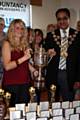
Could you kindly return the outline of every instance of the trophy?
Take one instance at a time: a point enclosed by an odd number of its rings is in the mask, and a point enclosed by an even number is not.
[[[29,89],[30,97],[30,102],[33,103],[31,102],[36,102],[36,95],[35,88],[31,86]]]
[[[56,87],[53,83],[50,87],[51,99],[50,103],[51,101],[51,103],[55,102],[55,95]]]
[[[0,89],[0,100],[3,100],[4,94],[4,90],[2,89]]]
[[[44,48],[42,48],[42,45],[39,49],[35,50],[34,55],[34,63],[35,67],[38,71],[39,75],[38,73],[38,77],[35,78],[34,86],[38,88],[38,89],[46,87],[45,86],[45,70],[42,68],[45,68],[47,65],[47,59],[48,61],[47,55],[47,51],[46,53]]]
[[[10,99],[11,98],[11,94],[7,92],[6,91],[6,94],[4,90],[0,88],[0,120],[3,120],[5,116],[6,117],[9,117],[9,111],[8,111]]]
[[[6,118],[10,117],[9,116],[9,107],[11,96],[12,95],[8,92],[6,92],[4,96],[6,104],[7,109],[6,114]]]
[[[4,99],[4,90],[0,88],[0,120],[3,120],[6,114],[6,105]]]

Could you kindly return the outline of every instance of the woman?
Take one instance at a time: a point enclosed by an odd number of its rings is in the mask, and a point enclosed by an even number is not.
[[[28,90],[30,85],[30,71],[34,73],[35,76],[39,73],[30,65],[29,60],[31,58],[30,49],[28,47],[27,39],[25,33],[26,33],[25,30],[26,30],[25,23],[20,19],[14,19],[11,23],[8,30],[7,35],[7,39],[4,41],[2,49],[2,53],[4,69],[3,80],[3,89],[6,89],[4,90],[9,91],[12,95],[10,105],[13,106],[17,103],[21,103],[23,102],[27,104],[29,101],[29,94]]]
[[[43,46],[44,43],[43,32],[41,29],[36,28],[35,30],[34,28],[34,36],[33,47],[34,51],[37,50],[35,51],[39,50],[40,47]]]
[[[36,60],[37,58],[35,56],[36,56],[36,53],[40,52],[41,49],[45,51],[44,49],[42,49],[44,45],[43,31],[40,29],[39,28],[34,29],[34,41],[33,41],[33,47],[32,47],[34,52],[34,60],[33,61],[34,61],[34,65],[38,69],[38,71],[40,71],[39,66],[36,66],[36,61],[38,61],[38,60]],[[43,84],[44,84],[45,80],[42,80],[42,79],[45,79],[45,71],[46,70],[45,67],[44,67],[41,69],[41,75],[42,75],[40,79],[40,75],[37,78],[34,78],[35,80],[34,80],[34,86],[36,88],[36,95],[38,96],[36,97],[37,99],[36,100],[39,105],[41,99],[41,92],[42,92],[42,89],[44,85]],[[44,76],[42,77],[42,76]],[[39,72],[40,73],[40,72]]]

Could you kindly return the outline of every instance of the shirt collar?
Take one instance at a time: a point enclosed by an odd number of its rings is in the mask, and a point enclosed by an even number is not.
[[[69,35],[69,26],[66,30],[65,28],[66,34],[67,38]],[[62,37],[64,37],[63,29],[60,29],[61,38]]]

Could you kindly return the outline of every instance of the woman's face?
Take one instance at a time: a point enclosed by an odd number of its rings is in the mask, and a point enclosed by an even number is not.
[[[21,38],[22,37],[24,33],[24,29],[22,25],[20,23],[16,23],[14,27],[15,37]]]
[[[36,43],[38,43],[39,44],[42,40],[42,36],[39,34],[35,34],[35,39]]]

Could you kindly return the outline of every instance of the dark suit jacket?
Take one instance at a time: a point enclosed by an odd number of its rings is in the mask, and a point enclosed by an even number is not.
[[[75,29],[71,28],[70,27],[69,34],[69,39],[68,37],[69,46],[67,51],[68,55],[66,62],[67,70],[66,68],[67,72],[67,78],[70,90],[71,89],[73,88],[74,81],[76,81],[77,80],[78,68],[80,52],[80,33],[78,33]],[[56,30],[52,33],[48,33],[48,35],[45,40],[45,49],[47,50],[51,48],[54,48],[56,52],[56,54],[52,59],[50,63],[48,64],[47,69],[46,81],[46,85],[49,89],[49,87],[53,82],[56,86],[57,82],[57,76],[59,64],[60,56],[60,42],[61,44],[60,30],[58,29]]]

